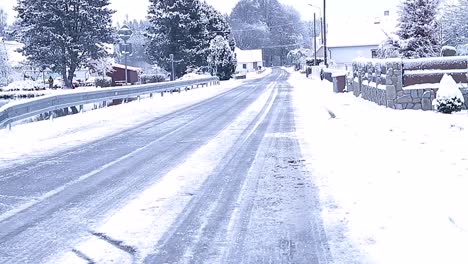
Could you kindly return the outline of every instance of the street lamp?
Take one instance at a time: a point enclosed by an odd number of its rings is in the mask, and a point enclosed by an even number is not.
[[[120,46],[120,50],[122,54],[124,54],[125,74],[125,85],[128,85],[128,78],[127,61],[127,57],[131,52],[131,44],[127,44],[128,39],[129,40],[133,33],[131,29],[126,25],[123,25],[119,31],[118,32],[119,37],[124,41],[124,44]]]

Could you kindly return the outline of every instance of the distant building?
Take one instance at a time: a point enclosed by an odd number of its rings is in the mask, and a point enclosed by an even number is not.
[[[390,15],[390,11],[385,11],[381,17],[369,17],[360,20],[353,17],[346,19],[345,18],[338,24],[329,26],[327,36],[327,51],[328,59],[333,61],[337,66],[350,66],[353,60],[358,57],[369,58],[376,58],[379,47],[387,38],[393,34],[396,28],[396,19]],[[324,50],[322,45],[318,43],[317,56],[321,58],[324,54]]]
[[[237,60],[237,65],[236,72],[248,72],[255,71],[259,69],[259,67],[263,67],[263,53],[261,49],[253,50],[242,50],[238,48],[237,47],[235,51]]]
[[[120,85],[124,85],[125,81],[125,65],[118,64],[114,64],[112,65],[113,71],[110,73],[108,73],[108,76],[112,78],[112,82],[113,86]],[[143,69],[129,66],[127,66],[127,73],[128,83],[131,84],[137,84],[140,80],[140,75]]]

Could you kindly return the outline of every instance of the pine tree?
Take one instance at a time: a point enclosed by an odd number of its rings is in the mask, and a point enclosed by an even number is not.
[[[224,39],[228,41],[230,49],[234,52],[236,45],[234,38],[233,39],[231,28],[227,20],[227,17],[224,16],[210,5],[203,1],[202,6],[202,14],[205,31],[206,32],[205,43],[206,51],[208,51],[211,45],[211,41],[215,39],[215,37],[220,36]],[[209,53],[205,53],[204,58],[208,57]]]
[[[8,61],[8,56],[6,48],[4,43],[2,39],[0,37],[0,86],[7,86],[10,81],[11,68]]]
[[[405,0],[400,7],[399,30],[396,32],[400,39],[399,44],[400,48],[399,51],[400,55],[406,58],[412,58],[431,57],[438,56],[440,52],[440,45],[437,40],[437,30],[438,32],[436,17],[438,12],[438,8],[440,4],[440,0]]]
[[[219,36],[228,41],[232,53],[235,48],[235,42],[231,35],[231,29],[225,17],[211,6],[204,2],[197,0],[171,0],[167,1],[157,0],[152,0],[149,13],[150,25],[148,29],[148,37],[150,38],[147,49],[147,53],[152,61],[169,71],[171,70],[170,54],[174,54],[175,62],[175,72],[177,77],[181,76],[190,68],[198,68],[208,66],[208,57],[210,54],[210,46],[211,42],[215,37]]]
[[[229,80],[234,73],[236,68],[237,62],[234,51],[232,50],[228,40],[223,37],[224,36],[219,35],[214,38],[211,42],[209,49],[208,63],[213,70],[214,68],[214,73],[222,80]]]
[[[170,72],[171,68],[171,61],[169,55],[173,53],[175,61],[175,74],[178,78],[183,75],[189,67],[198,66],[204,59],[204,53],[199,51],[203,50],[204,42],[204,30],[202,20],[201,3],[197,0],[150,0],[149,21],[151,25],[148,29],[149,42],[146,51],[151,61],[157,64]]]
[[[22,50],[23,54],[31,61],[39,67],[49,67],[61,74],[67,87],[71,87],[75,72],[78,68],[86,65],[91,59],[95,60],[107,56],[104,43],[113,43],[111,18],[113,11],[108,8],[110,0],[19,0],[16,9],[22,29],[20,33],[21,40],[26,45]]]

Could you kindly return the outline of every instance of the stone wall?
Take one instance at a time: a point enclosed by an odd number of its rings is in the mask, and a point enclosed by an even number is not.
[[[356,60],[353,64],[353,77],[352,86],[348,90],[353,90],[354,95],[387,107],[400,110],[406,109],[423,110],[433,110],[432,102],[435,98],[438,89],[431,88],[429,83],[426,88],[424,84],[417,86],[417,89],[408,89],[403,86],[403,64],[401,59],[392,59],[388,60]],[[468,89],[461,89],[465,99],[466,108],[468,109]]]

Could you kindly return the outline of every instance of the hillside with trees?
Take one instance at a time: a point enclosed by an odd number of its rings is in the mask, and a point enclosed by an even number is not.
[[[263,54],[266,65],[285,65],[288,61],[288,53],[292,50],[303,47],[310,47],[313,35],[313,27],[310,22],[303,22],[298,11],[292,7],[281,4],[278,0],[242,0],[237,3],[229,17],[229,22],[233,30],[233,35],[239,48],[244,49],[263,49]],[[317,32],[321,32],[318,28]]]

